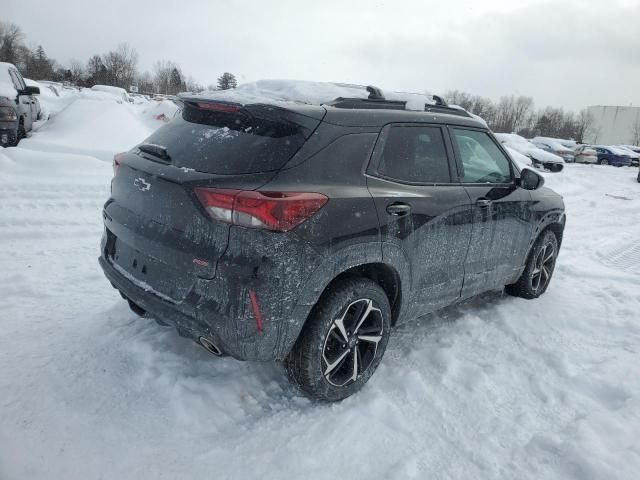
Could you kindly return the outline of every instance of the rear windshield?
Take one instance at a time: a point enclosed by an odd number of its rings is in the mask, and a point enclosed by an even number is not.
[[[156,131],[144,142],[165,147],[173,165],[192,169],[197,171],[216,174],[243,174],[279,170],[296,153],[317,126],[320,121],[281,108],[265,105],[251,105],[234,112],[222,112],[209,110],[186,102],[181,114],[169,123]]]

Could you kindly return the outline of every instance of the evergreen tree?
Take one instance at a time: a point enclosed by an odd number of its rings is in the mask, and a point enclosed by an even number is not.
[[[235,76],[231,73],[225,71],[222,76],[217,79],[217,85],[220,90],[232,89],[237,87],[237,81]]]
[[[174,67],[171,72],[169,79],[169,83],[168,88],[169,93],[174,95],[183,90],[184,91],[182,78],[180,72],[177,67]]]

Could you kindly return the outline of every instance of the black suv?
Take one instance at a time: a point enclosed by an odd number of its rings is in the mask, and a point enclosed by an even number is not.
[[[360,389],[382,360],[391,329],[398,323],[486,291],[503,288],[517,296],[534,299],[545,291],[551,278],[566,222],[562,197],[542,186],[544,179],[531,169],[518,170],[484,123],[440,100],[419,112],[404,110],[405,103],[385,100],[374,87],[369,99],[339,98],[325,106],[286,104],[237,104],[204,97],[184,98],[183,113],[128,153],[115,156],[111,196],[103,208],[105,231],[102,241],[100,263],[106,275],[135,312],[175,326],[180,334],[193,339],[216,355],[228,354],[240,360],[284,361],[291,381],[311,397],[339,401]]]

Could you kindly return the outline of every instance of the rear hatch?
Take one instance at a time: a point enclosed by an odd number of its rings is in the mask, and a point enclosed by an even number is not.
[[[195,187],[253,190],[268,182],[304,144],[322,119],[322,111],[316,111],[315,117],[270,105],[242,105],[199,100],[186,100],[181,114],[127,154],[118,157],[111,197],[105,206],[105,225],[107,229],[107,250],[104,254],[119,272],[142,287],[174,301],[182,301],[190,290],[197,277],[214,278],[217,261],[227,249],[229,224],[213,220],[206,212],[194,192]]]

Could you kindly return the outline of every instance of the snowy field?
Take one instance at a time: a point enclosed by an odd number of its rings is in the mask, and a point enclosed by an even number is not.
[[[564,242],[549,291],[535,302],[491,294],[398,327],[379,370],[361,392],[339,404],[315,404],[291,389],[279,366],[213,358],[200,347],[150,320],[136,317],[104,278],[97,262],[102,225],[101,208],[108,195],[112,155],[140,141],[163,122],[155,116],[172,113],[170,104],[123,104],[98,94],[65,92],[68,97],[50,102],[52,116],[18,147],[0,150],[0,479],[328,479],[638,479],[640,474],[640,193],[636,168],[568,165],[562,174],[547,174],[547,182],[565,197],[568,219]]]

